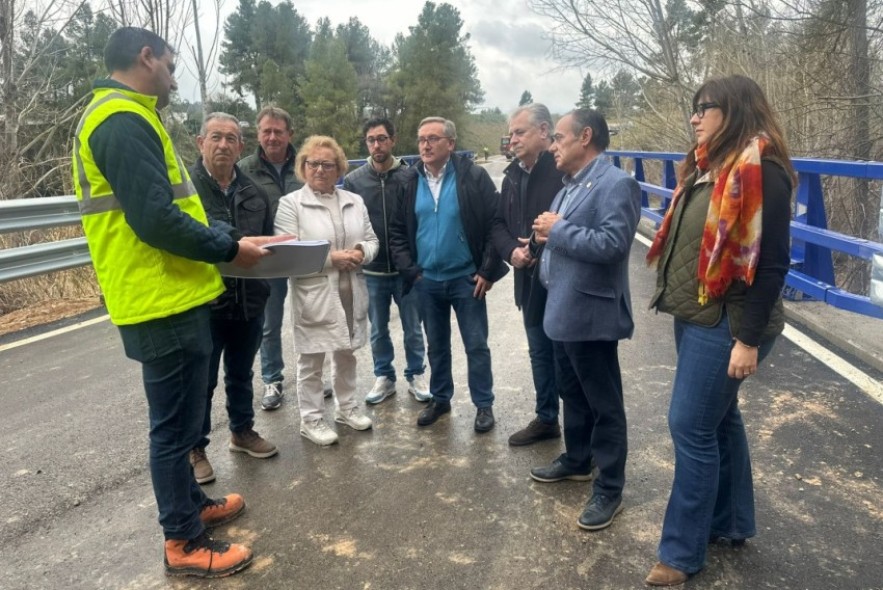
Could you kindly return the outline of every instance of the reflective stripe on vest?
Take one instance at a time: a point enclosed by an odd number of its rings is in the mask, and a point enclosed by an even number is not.
[[[174,204],[184,213],[205,226],[208,221],[200,200],[185,168],[155,110],[155,99],[132,91],[118,89],[98,88],[78,125],[74,143],[73,168],[74,181],[84,229],[96,272],[112,321],[119,325],[134,324],[178,314],[213,300],[225,290],[217,270],[213,265],[181,257],[153,247],[140,240],[126,221],[120,202],[95,162],[89,143],[92,133],[109,117],[118,113],[130,113],[143,119],[157,134],[161,144]]]

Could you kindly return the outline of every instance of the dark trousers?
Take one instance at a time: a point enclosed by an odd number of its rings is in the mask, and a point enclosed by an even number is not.
[[[522,312],[527,340],[533,380],[536,394],[536,400],[535,411],[538,418],[545,424],[557,424],[559,413],[559,393],[557,385],[553,343],[545,333],[541,322],[532,324],[527,305],[522,307]]]
[[[620,368],[618,358],[618,342],[597,341],[559,342],[554,343],[557,377],[563,403],[565,452],[560,459],[566,467],[582,473],[588,473],[593,457],[599,469],[599,475],[594,482],[594,493],[616,498],[621,495],[625,480],[625,468],[627,453],[627,430]]]
[[[207,399],[202,430],[202,438],[197,446],[203,448],[209,444],[208,436],[211,431],[211,405],[214,391],[219,379],[219,368],[223,357],[226,406],[229,418],[229,428],[231,432],[239,432],[252,427],[254,423],[253,390],[253,367],[255,358],[261,345],[263,328],[263,317],[260,316],[249,320],[237,320],[212,317],[210,322],[213,347],[208,372]]]
[[[143,381],[149,409],[149,454],[150,470],[162,528],[166,539],[193,539],[205,529],[198,515],[207,498],[195,480],[189,460],[189,452],[199,440],[206,406],[206,389],[211,348],[210,311],[205,305],[176,315],[119,327],[126,355],[142,364]]]

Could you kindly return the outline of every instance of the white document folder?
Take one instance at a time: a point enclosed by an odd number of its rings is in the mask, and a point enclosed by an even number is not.
[[[318,241],[309,241],[289,240],[265,245],[262,247],[270,251],[274,254],[262,257],[256,265],[248,269],[241,268],[229,262],[218,263],[217,266],[222,276],[242,278],[275,278],[295,276],[302,276],[318,272],[323,268],[330,249],[330,242],[324,240]]]

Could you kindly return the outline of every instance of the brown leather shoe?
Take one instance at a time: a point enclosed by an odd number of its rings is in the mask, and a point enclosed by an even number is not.
[[[204,448],[196,448],[190,451],[189,459],[194,472],[194,476],[197,483],[202,485],[208,483],[213,482],[216,478],[213,468],[208,459]]]
[[[164,562],[166,574],[170,576],[193,576],[207,578],[217,578],[231,575],[249,566],[253,558],[253,552],[248,548],[239,544],[234,544],[212,539],[205,532],[195,539],[189,540],[165,540]]]
[[[243,513],[245,509],[245,502],[243,497],[238,494],[231,494],[219,499],[209,499],[200,512],[200,518],[206,527],[216,527],[230,522]]]
[[[662,586],[666,587],[680,585],[686,582],[688,578],[688,574],[659,562],[651,569],[645,581],[646,584],[653,586]]]
[[[523,446],[532,444],[543,440],[561,438],[561,432],[560,427],[557,422],[553,424],[548,424],[543,422],[538,418],[534,418],[526,427],[510,436],[508,442],[510,446]]]
[[[229,445],[230,450],[236,452],[242,452],[257,458],[268,458],[277,454],[277,447],[273,444],[263,438],[255,431],[251,427],[239,432],[235,432],[231,433],[231,439]]]

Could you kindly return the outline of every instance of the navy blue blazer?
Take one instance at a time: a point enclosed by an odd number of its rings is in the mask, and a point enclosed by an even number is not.
[[[557,341],[613,341],[631,337],[634,329],[628,274],[629,255],[641,213],[640,187],[632,177],[612,165],[602,153],[595,165],[571,199],[562,219],[553,226],[539,263],[541,280],[548,292],[543,325],[548,338]],[[551,211],[559,211],[566,190],[561,190],[552,203]]]

